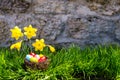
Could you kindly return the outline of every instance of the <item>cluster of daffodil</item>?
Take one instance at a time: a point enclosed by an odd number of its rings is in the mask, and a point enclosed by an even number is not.
[[[17,49],[19,51],[21,47],[22,42],[23,41],[18,39],[24,36],[26,36],[29,40],[33,37],[37,37],[36,36],[37,29],[32,27],[32,25],[28,25],[30,26],[24,27],[24,31],[22,34],[22,30],[17,26],[16,26],[12,29],[10,29],[11,33],[11,37],[19,41],[15,43],[10,46],[10,49]],[[35,51],[39,51],[37,50],[42,51],[43,51],[43,49],[47,46],[48,46],[51,52],[55,52],[55,48],[54,47],[50,45],[46,45],[44,41],[44,39],[39,39],[41,40],[37,39],[36,40],[33,44],[32,42],[32,45],[35,49]]]

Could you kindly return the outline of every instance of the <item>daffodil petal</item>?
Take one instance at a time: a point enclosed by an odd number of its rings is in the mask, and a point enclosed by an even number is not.
[[[13,49],[14,48],[14,44],[10,46],[10,49]]]
[[[44,43],[44,39],[39,40]]]
[[[18,50],[19,51],[20,50],[22,41],[20,41],[16,43],[12,45],[11,45],[10,49],[14,49],[14,48]]]

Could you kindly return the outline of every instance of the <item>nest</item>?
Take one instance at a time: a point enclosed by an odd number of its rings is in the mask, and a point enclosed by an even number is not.
[[[25,59],[24,62],[25,67],[28,68],[32,69],[45,70],[47,69],[50,63],[50,61],[47,57],[46,61],[42,62],[38,62],[38,63],[31,62]]]

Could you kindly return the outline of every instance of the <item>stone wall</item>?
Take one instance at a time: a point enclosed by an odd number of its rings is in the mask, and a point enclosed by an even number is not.
[[[43,38],[45,39],[47,43],[58,45],[66,46],[71,44],[72,43],[77,44],[81,46],[88,45],[106,44],[113,43],[120,43],[120,5],[119,0],[111,0],[111,2],[104,4],[99,3],[99,1],[95,0],[95,3],[94,0],[54,0],[0,0],[0,46],[9,46],[12,40],[10,37],[10,33],[9,29],[14,27],[16,25],[22,28],[23,27],[32,24],[34,28],[35,27],[38,28],[38,38]]]

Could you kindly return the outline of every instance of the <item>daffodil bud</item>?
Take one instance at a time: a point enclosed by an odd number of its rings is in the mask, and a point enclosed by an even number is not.
[[[53,46],[49,45],[48,46],[51,52],[55,52],[55,48]]]

